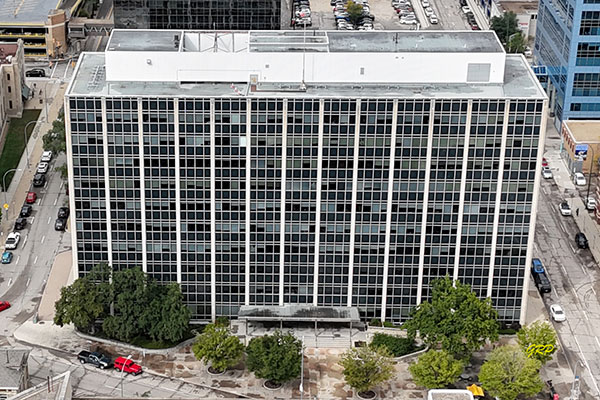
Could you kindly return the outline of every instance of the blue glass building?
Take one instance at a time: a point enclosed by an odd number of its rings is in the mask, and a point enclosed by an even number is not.
[[[548,74],[548,90],[551,110],[557,116],[555,124],[559,128],[562,120],[573,119],[600,119],[600,0],[540,0],[534,54],[538,65],[546,66]]]

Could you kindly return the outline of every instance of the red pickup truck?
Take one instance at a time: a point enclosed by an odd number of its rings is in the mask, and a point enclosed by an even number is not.
[[[130,374],[137,375],[142,373],[142,369],[140,365],[136,364],[131,360],[123,357],[117,357],[114,362],[114,369],[120,371]]]

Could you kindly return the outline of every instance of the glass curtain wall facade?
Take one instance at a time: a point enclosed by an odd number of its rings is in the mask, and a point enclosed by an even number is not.
[[[210,98],[70,97],[66,100],[76,224],[76,260],[81,276],[101,261],[120,269],[138,266],[159,281],[179,283],[195,320],[207,320],[223,314],[234,318],[240,305],[310,304],[320,306],[357,306],[365,320],[377,317],[398,323],[406,319],[411,308],[429,297],[431,280],[447,275],[472,285],[479,296],[490,296],[504,321],[513,322],[520,318],[528,246],[531,239],[532,204],[544,100],[493,99],[289,98],[271,99]]]
[[[596,0],[564,0],[558,1],[540,0],[534,53],[538,64],[546,66],[550,83],[548,92],[551,98],[550,104],[556,116],[556,127],[560,130],[561,121],[571,119],[600,119],[600,56],[600,2]]]
[[[136,29],[202,29],[225,30],[272,30],[281,28],[281,0],[194,0],[190,1],[170,0],[114,0],[114,18],[115,28]]]

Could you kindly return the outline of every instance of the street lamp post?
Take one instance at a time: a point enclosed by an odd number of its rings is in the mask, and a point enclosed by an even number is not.
[[[35,121],[31,121],[25,125],[24,131],[25,149],[26,155],[27,167],[29,170],[30,166],[29,160],[28,143],[27,129],[31,124],[35,124],[38,122],[36,119]]]
[[[5,183],[5,179],[8,173],[22,170],[20,169],[14,168],[6,171],[3,176],[2,181],[3,185],[2,185],[4,192],[5,205],[6,204],[8,204],[7,195],[7,188]]]
[[[132,358],[132,355],[129,355],[126,359],[126,360],[123,365],[121,371],[121,378],[120,376],[121,382],[121,397],[124,397],[123,386],[123,374],[125,367],[130,359]]]

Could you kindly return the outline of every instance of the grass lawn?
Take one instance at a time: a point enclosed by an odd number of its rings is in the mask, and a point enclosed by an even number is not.
[[[41,110],[24,110],[22,119],[11,118],[4,147],[0,156],[0,185],[5,172],[18,166],[21,157],[24,151],[25,147],[23,130],[27,123],[37,120]],[[7,174],[6,181],[6,186],[8,187],[15,173]],[[30,137],[34,129],[33,123],[28,129],[28,135]]]

